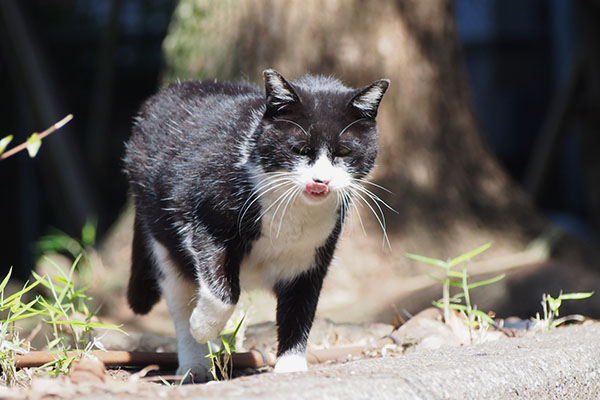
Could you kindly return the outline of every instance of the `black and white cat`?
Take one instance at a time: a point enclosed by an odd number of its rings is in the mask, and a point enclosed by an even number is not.
[[[216,338],[233,312],[242,288],[262,287],[273,291],[277,299],[277,321],[278,349],[275,373],[306,370],[305,350],[324,277],[330,264],[345,217],[354,196],[366,195],[361,184],[373,166],[377,153],[377,131],[375,119],[380,102],[389,84],[389,80],[380,80],[360,89],[348,88],[334,78],[307,75],[290,83],[274,69],[264,72],[266,93],[250,85],[209,81],[194,81],[171,84],[149,99],[142,107],[126,147],[125,165],[136,206],[131,273],[128,289],[128,302],[136,313],[146,314],[163,294],[174,319],[178,344],[179,374],[191,369],[195,382],[209,379],[206,342]]]

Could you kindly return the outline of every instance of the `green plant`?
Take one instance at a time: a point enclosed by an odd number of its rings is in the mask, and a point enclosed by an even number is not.
[[[169,382],[169,381],[161,376],[158,377],[163,384],[169,387],[171,387],[182,386],[187,380],[190,375],[192,369],[188,369],[179,380],[177,384]]]
[[[73,282],[73,276],[79,262],[84,255],[80,254],[73,262],[68,274],[64,272],[60,266],[47,259],[57,272],[56,275],[43,277],[34,272],[32,274],[50,293],[49,298],[39,296],[38,303],[45,318],[44,322],[52,327],[52,339],[47,342],[48,349],[54,349],[63,352],[72,348],[81,351],[91,350],[90,346],[97,348],[98,344],[93,335],[95,328],[103,328],[115,330],[124,333],[119,326],[95,321],[96,312],[91,312],[87,303],[93,299],[85,293],[88,287],[76,288]]]
[[[5,298],[5,289],[12,274],[12,267],[6,276],[0,284],[0,364],[2,368],[1,380],[7,384],[14,384],[18,382],[20,377],[15,365],[15,356],[18,354],[24,354],[28,352],[30,347],[26,340],[20,338],[16,325],[17,321],[39,315],[40,311],[32,309],[37,301],[35,300],[25,303],[22,300],[24,295],[40,283],[37,281],[30,284],[27,282],[21,290]]]
[[[37,369],[45,370],[55,375],[66,373],[71,362],[78,357],[68,356],[67,351],[76,350],[82,354],[95,348],[102,348],[102,344],[94,334],[94,329],[101,328],[116,330],[125,334],[117,325],[101,323],[96,320],[95,313],[91,311],[88,304],[91,299],[86,293],[87,287],[77,288],[74,282],[75,272],[85,253],[83,251],[74,259],[67,273],[50,259],[46,258],[56,273],[42,275],[32,272],[34,279],[32,283],[26,283],[21,290],[5,298],[5,289],[11,277],[12,268],[0,284],[0,363],[2,367],[1,380],[7,384],[16,384],[23,376],[23,371],[17,371],[15,364],[15,356],[27,353],[31,347],[29,341],[19,338],[20,327],[17,322],[29,322],[38,325],[30,336],[32,340],[38,330],[46,326],[51,330],[46,336],[46,347],[55,354],[55,360]],[[46,295],[37,294],[33,299],[24,300],[34,288],[45,289]]]
[[[81,237],[78,239],[72,237],[58,229],[52,229],[50,233],[43,236],[37,241],[35,246],[38,254],[43,255],[51,253],[59,253],[64,252],[68,253],[71,257],[75,258],[81,254],[85,261],[89,249],[95,244],[96,232],[96,220],[87,220],[81,230]]]
[[[462,271],[455,271],[454,268],[469,261],[474,257],[482,253],[491,247],[491,243],[487,243],[475,249],[446,261],[410,253],[404,253],[407,258],[434,266],[441,269],[446,273],[444,278],[431,277],[442,283],[442,299],[432,302],[435,306],[443,310],[444,321],[449,324],[451,317],[451,310],[455,310],[461,313],[465,317],[465,322],[469,328],[469,333],[472,341],[472,333],[474,328],[487,328],[493,321],[491,317],[487,314],[471,304],[470,294],[470,290],[482,286],[494,283],[504,278],[504,274],[489,279],[471,283],[468,282],[468,277],[467,268],[463,266]],[[461,288],[461,292],[451,296],[451,288],[452,286]]]
[[[534,321],[534,329],[545,331],[556,327],[568,321],[581,319],[579,315],[566,316],[559,319],[560,312],[559,311],[563,301],[568,300],[580,300],[588,298],[592,296],[595,292],[590,292],[564,293],[560,292],[558,297],[555,298],[550,295],[545,293],[543,294],[541,303],[543,311],[543,319],[537,312]]]
[[[233,371],[232,355],[235,351],[235,339],[245,319],[245,315],[236,323],[234,328],[225,331],[220,334],[218,340],[222,343],[218,348],[214,350],[210,341],[207,344],[209,353],[206,357],[210,360],[210,371],[215,381],[222,379],[231,379]]]

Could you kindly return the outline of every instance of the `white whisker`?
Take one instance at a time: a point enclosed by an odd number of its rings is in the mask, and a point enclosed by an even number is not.
[[[290,120],[284,119],[278,119],[280,118],[273,120],[276,122],[286,122],[296,126],[301,129],[304,134],[309,137],[311,136],[307,133],[307,132],[302,126],[295,122]]]
[[[380,203],[390,210],[397,214],[398,214],[398,212],[390,206],[378,196],[366,188],[360,185],[354,184],[352,184],[353,187],[358,190],[370,197],[375,203]]]
[[[348,204],[354,208],[356,214],[363,233],[366,237],[366,231],[359,211],[355,201],[354,201],[349,193],[346,193],[346,196]],[[358,203],[360,204],[362,208],[362,204]]]
[[[283,210],[280,219],[276,236],[278,238],[281,230],[283,220],[287,209],[290,204],[294,202],[297,197],[302,191],[302,190],[297,187],[294,190],[293,194],[289,197]]]
[[[380,185],[369,181],[369,180],[357,178],[352,178],[353,181],[356,181],[362,183],[371,185],[380,189],[390,194],[393,194],[393,192],[392,192],[386,188]]]
[[[364,187],[357,186],[356,189],[364,194],[373,201],[373,203],[378,210],[379,210],[379,214],[381,217],[384,226],[384,230],[387,227],[383,211],[379,205],[375,196],[375,199],[372,194],[368,191],[363,188]]]
[[[360,118],[350,123],[344,128],[342,129],[338,135],[339,138],[342,134],[343,134],[353,125],[359,122],[368,119],[366,118]]]
[[[277,189],[293,182],[293,180],[289,177],[290,173],[286,172],[276,172],[261,180],[256,186],[242,207],[238,223],[238,229],[241,231],[245,215],[255,202],[256,203],[264,195]]]
[[[289,188],[284,190],[286,191],[281,195],[266,208],[254,221],[255,223],[261,220],[263,216],[281,200],[281,198],[285,196],[289,191],[293,189],[294,188]]]
[[[385,244],[386,242],[388,246],[391,250],[391,245],[388,238],[386,230],[385,218],[383,213],[380,207],[375,203],[381,212],[381,216],[379,215],[367,200],[356,188],[356,186],[351,187],[353,194],[363,201],[366,206],[371,210],[373,214],[376,218],[383,232],[383,237]]]
[[[270,228],[269,228],[271,233],[272,232],[273,224],[275,220],[275,216],[276,216],[279,210],[286,200],[287,199],[293,195],[294,191],[296,188],[292,186],[293,187],[287,188],[285,192],[274,201],[272,205],[265,210],[265,212],[267,211],[275,205],[275,203],[279,203],[274,211],[271,219]],[[282,213],[282,217],[283,215],[285,213]]]

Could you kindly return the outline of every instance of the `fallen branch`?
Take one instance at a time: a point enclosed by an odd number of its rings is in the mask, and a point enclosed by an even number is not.
[[[118,367],[133,366],[137,367],[155,364],[165,368],[176,368],[178,363],[176,353],[113,351],[94,351],[90,352],[109,367]],[[380,348],[387,344],[396,343],[397,339],[389,335],[371,345],[365,346],[337,347],[307,352],[307,361],[313,364],[342,359],[346,359],[350,356],[358,356],[369,350]],[[254,349],[246,352],[232,354],[233,365],[235,369],[256,368],[267,366],[274,366],[276,359],[275,353]],[[55,353],[44,351],[32,351],[28,353],[15,356],[15,363],[17,368],[38,367],[65,356],[65,353]],[[71,351],[66,353],[67,357],[74,356],[81,356],[80,352]]]
[[[69,114],[61,120],[37,135],[38,136],[36,140],[40,141],[52,133],[61,128],[66,124],[73,119],[73,115]],[[3,160],[27,148],[28,142],[27,140],[19,145],[14,147],[9,150],[5,152],[0,154],[0,160]]]

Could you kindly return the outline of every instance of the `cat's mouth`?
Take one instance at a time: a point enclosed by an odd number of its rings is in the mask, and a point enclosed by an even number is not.
[[[304,193],[310,197],[315,198],[323,198],[327,196],[329,192],[329,188],[326,183],[316,182],[312,182],[307,184],[306,184]]]

